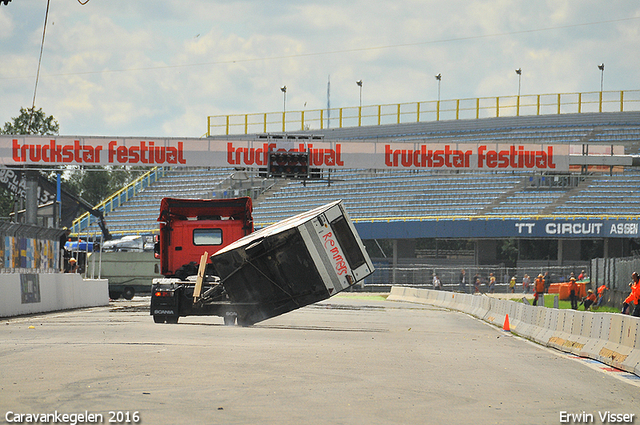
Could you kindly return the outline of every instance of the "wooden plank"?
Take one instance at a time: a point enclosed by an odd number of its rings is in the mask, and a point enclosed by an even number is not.
[[[208,252],[206,250],[201,257],[197,276],[196,283],[193,295],[195,303],[200,296],[202,289],[202,285],[208,256]]]

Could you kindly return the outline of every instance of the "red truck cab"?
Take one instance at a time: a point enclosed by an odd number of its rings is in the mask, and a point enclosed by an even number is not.
[[[161,202],[159,221],[159,235],[156,253],[160,259],[161,273],[166,277],[179,277],[183,279],[187,276],[193,274],[194,264],[196,268],[202,254],[208,251],[208,264],[211,264],[210,256],[221,249],[254,231],[252,215],[252,200],[248,197],[227,199],[210,199],[204,200],[190,199],[164,198]]]

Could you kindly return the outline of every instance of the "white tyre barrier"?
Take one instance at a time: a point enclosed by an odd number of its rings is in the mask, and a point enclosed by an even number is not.
[[[405,301],[423,303],[465,312],[502,328],[508,314],[510,329],[515,333],[544,345],[581,356],[588,357],[640,376],[640,318],[611,313],[604,313],[551,309],[544,307],[536,307],[484,296],[400,287],[393,287],[388,299],[392,301]]]

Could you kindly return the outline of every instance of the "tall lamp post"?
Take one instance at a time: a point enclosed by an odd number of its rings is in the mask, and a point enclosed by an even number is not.
[[[604,75],[605,65],[604,63],[600,63],[602,64],[598,65],[598,68],[601,72],[601,90],[599,91],[603,92],[603,79]]]
[[[435,75],[435,77],[437,81],[437,97],[438,103],[440,100],[440,91],[441,79],[442,77],[440,72],[439,74]]]
[[[515,70],[515,71],[518,76],[518,89],[516,103],[517,101],[516,110],[516,116],[519,116],[520,97],[521,91],[521,86],[522,70],[523,69],[519,68]]]
[[[360,109],[362,106],[362,94],[363,80],[361,79],[357,81],[356,82],[356,83],[359,87],[359,103]]]
[[[287,89],[286,84],[279,89],[283,92],[283,113],[286,112],[286,95]]]
[[[282,131],[285,132],[286,114],[286,93],[287,89],[286,84],[279,89],[283,92],[283,105],[282,124]]]
[[[357,86],[358,84],[359,90],[359,100],[358,119],[358,126],[361,126],[362,114],[362,91],[363,83],[362,79],[356,81]]]

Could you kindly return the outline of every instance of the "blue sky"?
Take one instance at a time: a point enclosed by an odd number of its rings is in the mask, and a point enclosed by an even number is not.
[[[156,0],[90,0],[85,6],[74,0],[51,0],[36,106],[58,118],[62,135],[148,136],[199,137],[206,131],[206,115],[282,111],[282,84],[287,86],[287,110],[320,109],[327,106],[327,78],[331,78],[331,107],[358,106],[360,93],[355,81],[363,79],[363,105],[426,101],[437,98],[436,74],[442,73],[441,99],[516,95],[518,84],[515,68],[522,68],[522,94],[599,91],[601,74],[596,65],[605,63],[604,90],[640,90],[640,3],[633,1],[556,0],[542,1],[498,0],[472,1],[373,0],[348,2],[332,0],[266,2],[262,1]],[[47,0],[14,0],[0,9],[0,125],[18,115],[20,107],[31,107]]]

